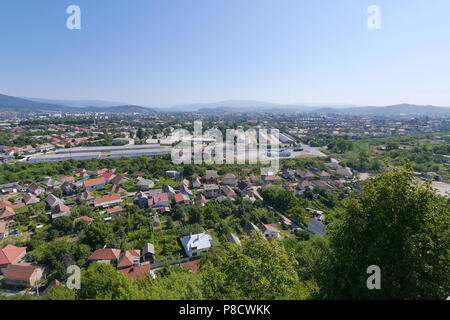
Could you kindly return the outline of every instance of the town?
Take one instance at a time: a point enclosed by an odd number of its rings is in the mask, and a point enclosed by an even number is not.
[[[1,293],[9,296],[20,293],[45,296],[56,286],[64,288],[69,275],[66,270],[71,264],[87,269],[96,262],[111,265],[119,273],[134,281],[162,277],[173,272],[198,273],[208,253],[231,245],[237,245],[257,232],[266,240],[275,239],[288,243],[309,242],[326,235],[327,225],[339,219],[344,209],[343,201],[353,192],[360,191],[366,180],[378,175],[389,160],[393,164],[404,156],[414,162],[414,179],[422,183],[429,180],[443,197],[449,198],[449,118],[344,116],[335,116],[332,121],[324,114],[315,117],[256,114],[253,120],[246,120],[246,114],[216,114],[200,116],[206,128],[218,128],[223,131],[229,126],[236,129],[279,127],[280,171],[265,174],[260,171],[261,164],[176,164],[170,156],[171,150],[178,140],[170,134],[178,129],[192,129],[195,121],[184,121],[185,114],[161,114],[157,117],[141,115],[99,115],[95,118],[67,115],[60,117],[31,115],[25,119],[5,117],[1,123],[1,158],[4,163],[0,168],[0,253]],[[205,138],[200,141],[202,151],[216,140]]]

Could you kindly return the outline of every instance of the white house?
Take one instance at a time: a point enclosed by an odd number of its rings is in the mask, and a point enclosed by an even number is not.
[[[259,226],[259,228],[263,234],[265,239],[273,238],[277,238],[280,237],[280,232],[276,224],[262,224],[262,222]]]
[[[181,239],[184,249],[186,253],[189,257],[199,256],[202,252],[206,252],[211,248],[211,244],[212,238],[209,234],[203,233],[199,233],[201,234],[197,234],[186,236],[182,238]]]

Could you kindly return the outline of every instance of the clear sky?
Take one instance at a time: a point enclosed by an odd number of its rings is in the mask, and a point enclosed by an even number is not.
[[[0,93],[17,96],[63,99],[102,99],[151,106],[220,101],[230,99],[246,99],[285,103],[305,103],[379,105],[402,103],[429,104],[450,106],[450,0],[159,0],[0,0]],[[81,7],[81,30],[67,30],[66,25],[66,8],[73,3]],[[378,5],[381,9],[381,30],[369,30],[366,26],[367,15],[366,10],[369,5]]]

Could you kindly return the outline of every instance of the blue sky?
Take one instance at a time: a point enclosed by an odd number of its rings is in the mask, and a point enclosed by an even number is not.
[[[17,96],[63,99],[103,99],[152,106],[219,101],[229,99],[246,99],[285,103],[302,103],[384,105],[400,103],[430,104],[450,106],[450,0],[307,0],[94,0],[1,0],[0,5],[0,93]],[[67,30],[66,25],[66,8],[73,3],[80,6],[82,14],[81,30]],[[366,8],[374,4],[381,8],[381,30],[368,30]]]

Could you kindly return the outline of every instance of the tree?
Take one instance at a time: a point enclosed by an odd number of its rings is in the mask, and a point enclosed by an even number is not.
[[[111,239],[113,239],[113,233],[111,225],[106,223],[102,221],[95,221],[91,223],[85,231],[84,237],[82,239],[82,243],[89,245],[94,250],[102,247],[108,244]]]
[[[318,282],[321,289],[321,296],[326,298],[347,299],[445,299],[450,291],[449,259],[450,237],[450,226],[448,210],[442,198],[437,196],[429,183],[419,185],[413,178],[411,166],[407,163],[406,167],[386,168],[380,176],[367,182],[361,193],[353,195],[346,205],[346,211],[341,222],[337,223],[330,231],[330,250],[325,255],[323,266],[318,272]],[[369,276],[366,269],[373,264],[381,269],[381,290],[368,290],[366,283]]]
[[[117,272],[113,266],[109,264],[95,263],[86,270],[82,272],[81,283],[81,287],[79,291],[79,295],[80,299],[114,300],[127,300],[142,299],[144,298],[136,283],[121,273]]]
[[[145,138],[145,133],[144,131],[140,126],[139,129],[138,129],[136,134],[139,139],[141,140]]]
[[[292,289],[298,281],[296,269],[298,264],[294,257],[287,252],[280,241],[275,239],[269,241],[264,239],[260,232],[254,231],[249,239],[243,239],[242,246],[230,246],[231,257],[228,263],[223,266],[222,270],[226,277],[227,291],[232,294],[227,298],[242,299],[287,299],[290,295]]]
[[[61,286],[56,286],[51,289],[50,289],[48,294],[45,298],[49,300],[75,300],[76,298],[75,291]]]

